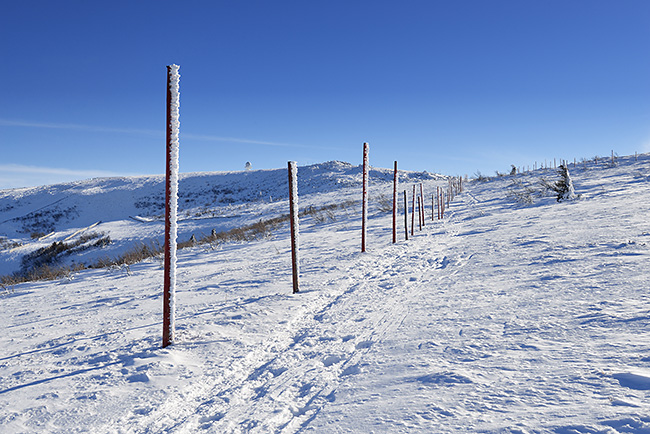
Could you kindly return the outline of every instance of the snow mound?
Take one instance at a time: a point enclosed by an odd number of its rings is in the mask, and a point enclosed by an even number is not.
[[[638,390],[650,390],[650,372],[646,374],[642,374],[628,372],[616,373],[611,376],[618,381],[622,387]]]

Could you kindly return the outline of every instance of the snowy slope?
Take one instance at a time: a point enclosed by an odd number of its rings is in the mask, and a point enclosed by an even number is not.
[[[112,242],[99,249],[88,249],[75,256],[62,258],[64,263],[80,262],[91,264],[98,258],[115,257],[144,240],[156,240],[162,243],[164,231],[164,201],[165,183],[164,176],[123,178],[102,178],[58,185],[21,189],[0,190],[0,238],[7,244],[21,244],[18,248],[0,249],[0,276],[20,271],[22,257],[59,241],[73,242],[83,236],[93,233],[110,238]],[[181,174],[179,189],[179,241],[186,241],[193,235],[210,234],[212,230],[221,231],[254,223],[262,219],[288,214],[288,192],[287,169],[232,172]],[[310,205],[342,202],[350,199],[361,200],[353,195],[354,188],[361,183],[361,167],[335,161],[299,168],[299,188],[301,196],[301,209]],[[371,172],[371,181],[375,187],[392,181],[392,170],[375,168]],[[443,176],[425,173],[401,172],[403,181],[440,180]]]
[[[301,294],[292,295],[288,227],[261,241],[197,247],[179,251],[177,308],[178,343],[161,350],[161,261],[152,260],[126,268],[82,271],[65,280],[18,285],[2,296],[0,355],[0,432],[229,433],[371,433],[511,432],[596,433],[650,433],[650,306],[648,266],[649,157],[621,158],[614,167],[601,163],[570,168],[579,200],[556,203],[554,197],[530,195],[531,205],[514,201],[526,187],[535,191],[540,177],[555,178],[553,171],[499,178],[486,183],[471,182],[452,204],[444,221],[429,221],[412,239],[391,245],[390,213],[371,208],[367,254],[360,254],[360,210],[353,205],[323,219],[310,216],[301,219]],[[320,188],[316,179],[311,200],[314,205],[330,203],[340,182]],[[341,185],[344,195],[360,195],[356,171],[350,185]],[[390,183],[375,183],[374,195],[391,196]],[[425,180],[425,195],[430,195],[441,180]],[[269,210],[267,202],[250,205],[251,212]],[[311,184],[299,186],[302,201]]]

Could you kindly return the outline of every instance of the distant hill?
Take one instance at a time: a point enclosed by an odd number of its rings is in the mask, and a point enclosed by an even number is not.
[[[90,234],[96,235],[86,243],[93,244],[99,239],[109,237],[111,243],[100,243],[101,248],[81,248],[78,255],[68,255],[65,261],[90,261],[100,256],[115,256],[138,241],[161,240],[164,232],[165,178],[160,176],[103,178],[31,188],[0,190],[0,244],[5,247],[0,252],[0,275],[5,275],[19,270],[24,256],[62,240],[71,241]],[[192,234],[209,233],[213,230],[220,231],[288,213],[288,192],[287,169],[281,169],[181,174],[179,184],[179,240],[188,239]],[[338,161],[331,161],[299,168],[298,181],[301,207],[347,200],[360,200],[361,167]],[[392,195],[386,186],[392,183],[393,169],[372,168],[370,172],[371,191]],[[446,176],[420,172],[399,171],[402,182],[414,182],[446,179]]]

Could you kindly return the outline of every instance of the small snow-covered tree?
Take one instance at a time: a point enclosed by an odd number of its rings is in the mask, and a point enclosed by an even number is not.
[[[571,178],[569,172],[567,164],[561,164],[558,169],[558,174],[560,175],[560,179],[554,184],[554,190],[557,194],[557,201],[559,202],[565,200],[572,200],[576,198],[574,186]]]

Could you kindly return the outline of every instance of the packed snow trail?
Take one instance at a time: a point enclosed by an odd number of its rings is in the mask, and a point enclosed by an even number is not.
[[[363,368],[363,357],[375,343],[382,341],[389,332],[400,325],[406,315],[405,306],[401,301],[408,286],[398,271],[384,277],[379,270],[394,267],[398,261],[408,259],[385,253],[380,257],[358,258],[353,267],[346,269],[342,276],[325,282],[318,290],[339,294],[327,300],[326,304],[316,310],[307,311],[288,326],[281,337],[274,337],[271,344],[266,346],[265,357],[257,361],[258,365],[250,366],[239,381],[226,387],[214,387],[221,391],[208,399],[210,406],[200,405],[204,410],[221,416],[213,423],[204,423],[216,432],[271,432],[282,431],[293,432],[305,426],[316,416],[322,407],[336,400],[336,393],[339,383],[349,376],[358,374]]]

